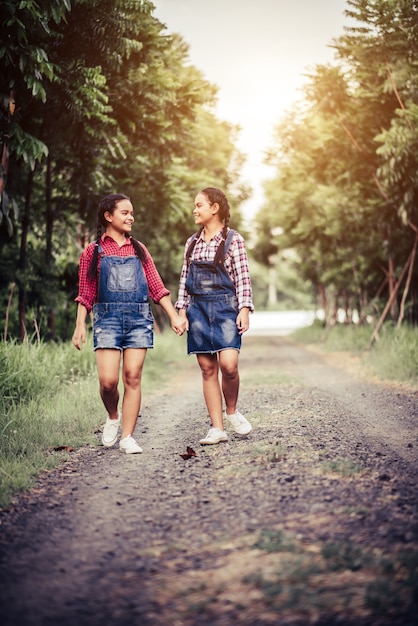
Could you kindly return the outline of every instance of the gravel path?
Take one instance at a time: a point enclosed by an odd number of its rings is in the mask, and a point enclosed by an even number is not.
[[[282,625],[411,626],[418,623],[418,526],[417,504],[418,394],[413,390],[365,379],[355,359],[342,355],[321,355],[281,337],[248,336],[240,358],[241,384],[240,407],[255,427],[249,438],[232,435],[228,443],[200,448],[198,441],[207,429],[199,372],[194,358],[184,358],[170,382],[160,393],[145,396],[136,435],[145,453],[131,456],[99,446],[72,453],[63,467],[41,478],[32,492],[17,499],[15,507],[1,513],[0,565],[1,587],[0,619],[3,626],[109,626],[188,625]],[[197,455],[185,461],[180,455],[191,445]]]

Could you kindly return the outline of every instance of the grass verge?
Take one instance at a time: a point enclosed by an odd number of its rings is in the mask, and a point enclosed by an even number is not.
[[[315,322],[312,326],[297,330],[292,334],[292,338],[302,343],[316,345],[326,352],[346,351],[360,356],[369,371],[380,378],[416,385],[418,378],[418,328],[404,326],[398,329],[391,323],[385,324],[379,334],[379,339],[369,348],[372,330],[369,326],[344,325],[340,324],[330,329],[326,329],[321,322]]]
[[[2,391],[0,399],[0,507],[7,507],[15,494],[30,488],[41,473],[58,465],[74,450],[86,445],[98,445],[97,431],[104,421],[105,415],[99,395],[95,360],[90,336],[82,352],[77,352],[71,344],[0,343],[0,386]],[[185,352],[184,342],[168,331],[155,336],[156,349],[149,351],[143,373],[143,389],[150,390],[162,387],[170,375],[170,370],[175,371],[176,360],[184,358]]]

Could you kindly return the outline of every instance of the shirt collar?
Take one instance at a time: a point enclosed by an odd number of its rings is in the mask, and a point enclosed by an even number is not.
[[[103,233],[102,237],[101,235],[101,241],[103,242],[107,239],[119,245],[111,236],[106,233]],[[130,239],[131,238],[126,238],[124,242],[121,247],[132,243]]]
[[[223,226],[222,229],[216,234],[214,236],[211,240],[212,241],[220,242],[223,238],[222,233],[223,235]],[[202,231],[200,234],[199,239],[204,241],[204,232],[202,229]]]

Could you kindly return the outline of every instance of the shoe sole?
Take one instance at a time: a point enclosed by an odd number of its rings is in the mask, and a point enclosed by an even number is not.
[[[102,438],[102,445],[105,447],[112,447],[116,442],[118,438],[118,432],[112,442],[107,442]]]
[[[111,442],[107,442],[102,438],[102,442],[103,446],[108,447],[112,447],[117,442],[118,436],[118,432],[115,437]]]
[[[251,426],[246,432],[239,432],[238,430],[234,429],[234,432],[239,435],[244,436],[248,435],[253,429]]]
[[[234,426],[228,418],[227,414],[225,412],[224,414],[224,420],[228,423],[230,427],[234,432],[235,433],[242,436],[248,435],[253,429],[250,423],[247,420],[247,423],[241,424],[241,427],[248,429],[244,432],[238,432],[240,431],[236,429],[238,428]]]
[[[122,449],[124,448],[119,448],[120,452],[127,454],[139,454],[143,452],[143,450],[141,449],[133,451],[129,451]]]
[[[118,429],[116,433],[115,438],[110,442],[105,442],[103,438],[103,433],[101,439],[103,447],[112,447],[116,442],[118,438],[119,429],[121,421],[121,417],[117,420],[118,424]]]
[[[227,439],[220,439],[216,441],[201,440],[199,441],[200,445],[215,445],[222,442],[226,442],[229,440]]]

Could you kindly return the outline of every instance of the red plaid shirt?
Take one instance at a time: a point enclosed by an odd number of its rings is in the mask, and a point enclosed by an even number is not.
[[[224,263],[225,268],[235,286],[239,310],[244,307],[248,307],[252,313],[254,310],[252,299],[252,287],[244,239],[240,234],[236,232],[233,237],[226,257]],[[202,234],[198,239],[191,255],[190,260],[203,261],[214,261],[217,249],[222,240],[222,230],[207,244]],[[185,285],[188,272],[188,264],[186,260],[186,255],[191,239],[190,237],[185,244],[184,259],[180,279],[178,297],[175,307],[179,309],[188,307],[189,297]]]
[[[89,279],[87,274],[94,251],[95,243],[93,242],[88,245],[82,253],[80,257],[79,272],[79,293],[75,301],[85,306],[89,313],[97,300],[98,282],[97,278],[93,280]],[[171,293],[167,290],[159,274],[152,258],[149,252],[145,246],[141,243],[146,253],[146,261],[143,265],[145,276],[148,284],[149,294],[152,300],[157,303],[165,296]],[[133,246],[129,239],[120,247],[110,236],[104,234],[101,240],[102,253],[111,256],[118,256],[122,257],[135,256],[135,251]],[[98,265],[98,273],[100,270],[100,256],[99,254]]]

